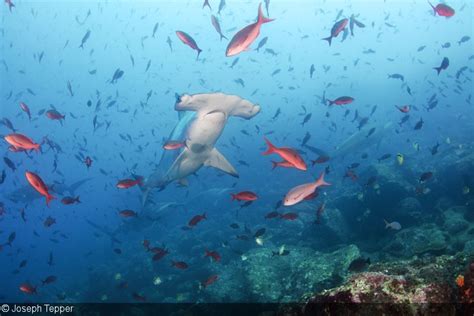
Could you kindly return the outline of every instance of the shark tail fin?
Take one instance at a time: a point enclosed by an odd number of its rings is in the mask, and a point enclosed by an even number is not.
[[[204,165],[206,166],[210,166],[221,170],[235,177],[239,177],[238,173],[235,169],[219,151],[215,148],[213,148],[209,156],[209,158],[205,161]]]

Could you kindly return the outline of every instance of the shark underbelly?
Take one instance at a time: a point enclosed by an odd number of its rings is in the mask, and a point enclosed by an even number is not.
[[[186,138],[186,146],[179,158],[176,160],[177,165],[171,168],[167,176],[170,181],[182,179],[198,171],[207,162],[214,152],[214,147],[217,140],[221,135],[227,121],[226,113],[216,111],[206,114],[198,115],[189,127]]]
[[[193,152],[199,152],[199,147],[213,148],[217,140],[221,135],[227,121],[226,113],[221,112],[210,112],[212,113],[198,115],[196,119],[192,123],[189,128],[186,138],[186,147],[191,148]],[[196,149],[192,149],[193,145]]]

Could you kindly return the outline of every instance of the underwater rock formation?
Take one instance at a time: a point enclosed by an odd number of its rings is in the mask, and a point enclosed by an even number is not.
[[[437,315],[455,315],[459,307],[454,302],[464,302],[470,297],[465,295],[466,288],[472,287],[472,276],[474,272],[474,264],[469,265],[464,280],[468,280],[461,290],[455,283],[456,272],[468,262],[472,262],[472,258],[460,253],[455,256],[426,257],[421,259],[417,258],[412,260],[375,264],[370,267],[370,272],[354,274],[342,285],[315,295],[308,299],[302,311],[302,315],[335,315],[339,313],[348,314],[367,315],[387,313],[391,314],[412,315],[428,314]],[[353,303],[370,303],[368,304],[351,304]]]
[[[346,271],[352,261],[360,256],[359,249],[354,245],[350,245],[330,253],[317,252],[310,248],[294,247],[288,247],[289,254],[285,255],[275,255],[267,248],[251,249],[239,264],[233,263],[231,267],[222,272],[220,280],[205,290],[214,300],[223,302],[236,301],[267,302],[294,302],[307,292],[319,291],[330,286],[334,286],[335,281],[340,281],[339,273]]]
[[[458,286],[458,294],[462,303],[466,303],[470,304],[471,313],[474,313],[474,306],[472,305],[474,302],[474,260],[468,266],[464,274],[460,274],[456,279],[456,282]]]
[[[397,210],[398,210],[397,215],[399,220],[404,219],[413,223],[414,224],[422,222],[423,218],[423,209],[421,204],[417,198],[413,197],[408,197],[403,199],[398,203]]]
[[[395,236],[394,240],[383,249],[394,255],[399,255],[408,258],[417,254],[432,253],[436,253],[447,248],[447,241],[444,233],[439,228],[439,227],[433,224],[428,224],[418,227],[414,227],[401,230]]]
[[[466,230],[469,226],[469,223],[465,220],[463,215],[466,211],[466,208],[461,206],[454,206],[443,212],[443,228],[452,235],[459,234]]]

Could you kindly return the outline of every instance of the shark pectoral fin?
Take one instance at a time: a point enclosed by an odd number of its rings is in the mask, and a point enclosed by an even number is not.
[[[226,159],[216,148],[213,148],[209,156],[209,157],[204,163],[205,166],[210,166],[221,170],[235,177],[239,177],[238,173],[235,169]]]
[[[181,164],[187,157],[188,150],[187,149],[183,150],[175,160],[165,175],[165,179],[166,178],[171,182],[175,180],[181,178],[178,176],[180,172]]]
[[[181,186],[188,187],[189,185],[189,183],[187,179],[186,178],[182,178],[178,180],[178,182]]]

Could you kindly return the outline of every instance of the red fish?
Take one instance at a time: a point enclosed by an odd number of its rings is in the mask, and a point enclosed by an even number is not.
[[[294,213],[290,213],[292,212],[288,213],[287,213],[280,215],[280,218],[287,220],[294,220],[298,218],[298,214]]]
[[[136,212],[132,210],[122,210],[118,212],[121,217],[127,218],[132,217],[136,217],[138,216]]]
[[[150,251],[154,253],[154,255],[152,259],[154,261],[158,261],[160,260],[168,254],[169,254],[168,250],[167,249],[155,247],[156,248],[152,248]]]
[[[455,12],[455,10],[449,6],[445,4],[439,3],[441,4],[436,5],[436,7],[434,6],[428,1],[429,5],[433,8],[434,12],[434,15],[438,14],[439,16],[443,16],[447,18],[454,16]]]
[[[204,214],[195,216],[188,222],[188,226],[192,227],[195,226],[201,221],[205,219],[207,219],[205,212]]]
[[[48,118],[52,120],[61,120],[65,119],[65,115],[63,115],[56,110],[52,109],[54,110],[49,110],[45,113]]]
[[[218,275],[211,275],[208,279],[202,282],[201,285],[205,288],[213,283],[218,280]]]
[[[331,33],[329,37],[321,39],[328,41],[330,47],[332,39],[338,36],[340,32],[344,30],[346,27],[349,21],[347,18],[345,18],[339,21],[334,24],[331,30]]]
[[[191,36],[184,32],[180,31],[176,31],[176,33],[178,37],[182,42],[198,52],[197,55],[196,59],[198,59],[200,54],[202,51],[198,46],[194,39]]]
[[[273,211],[271,212],[267,214],[266,214],[264,218],[266,219],[270,219],[278,217],[280,214],[280,213],[276,211]]]
[[[5,0],[5,2],[8,6],[9,7],[9,11],[12,12],[12,7],[16,7],[15,6],[12,2],[11,0]]]
[[[119,180],[117,184],[116,185],[117,188],[122,189],[127,189],[136,185],[137,185],[141,186],[143,183],[143,179],[142,177],[138,177],[138,178],[134,180],[132,179],[127,179]]]
[[[164,253],[168,251],[164,248],[158,247],[152,247],[154,248],[149,248],[149,251],[156,254],[160,253]]]
[[[245,27],[235,34],[229,43],[226,50],[226,56],[229,57],[237,55],[244,51],[249,50],[250,45],[256,40],[260,33],[260,29],[262,24],[270,22],[275,20],[264,17],[261,7],[261,2],[259,5],[257,22],[256,22]]]
[[[264,138],[265,141],[268,147],[268,149],[263,153],[261,154],[266,155],[267,155],[275,153],[279,155],[284,161],[288,162],[293,165],[293,167],[298,169],[301,170],[306,171],[307,169],[306,163],[304,161],[301,157],[294,149],[286,147],[276,147],[266,138]]]
[[[431,179],[433,175],[433,172],[432,172],[428,171],[430,172],[425,172],[420,176],[419,181],[420,183],[425,182]]]
[[[323,156],[319,156],[316,160],[313,160],[311,161],[313,166],[316,164],[321,164],[326,162],[330,160],[330,157],[325,155],[321,155]]]
[[[47,227],[49,227],[56,223],[56,220],[53,218],[49,216],[48,217],[44,222],[44,226]]]
[[[139,302],[145,302],[147,301],[146,297],[135,292],[135,293],[132,294],[133,299]]]
[[[25,175],[28,181],[33,188],[42,195],[46,197],[46,205],[49,206],[49,202],[53,199],[55,199],[55,197],[50,194],[47,187],[43,181],[37,174],[27,171],[26,170]]]
[[[350,169],[348,169],[345,174],[344,177],[344,178],[348,178],[347,177],[354,181],[355,181],[359,178],[358,177],[354,171]]]
[[[176,141],[167,141],[163,146],[164,149],[167,150],[175,150],[181,148],[185,146],[185,142],[183,140],[182,142]]]
[[[20,291],[21,291],[27,294],[37,294],[36,287],[35,287],[28,283],[24,283],[19,286]]]
[[[17,148],[13,146],[9,146],[8,149],[11,152],[25,152],[25,149]]]
[[[29,108],[28,105],[23,102],[20,102],[20,107],[22,110],[23,111],[27,114],[30,121],[31,121],[31,113]]]
[[[272,169],[273,171],[276,167],[293,168],[294,168],[294,165],[287,161],[283,161],[279,162],[271,161],[272,163]]]
[[[317,190],[315,191],[309,195],[304,198],[303,200],[311,200],[317,198],[319,194],[319,191]]]
[[[75,197],[71,197],[67,196],[68,197],[64,197],[61,201],[61,203],[65,205],[69,205],[77,203],[81,203],[80,198],[79,196]]]
[[[221,258],[220,254],[216,251],[210,251],[206,249],[205,252],[205,257],[211,257],[215,262],[219,262],[221,259]]]
[[[89,156],[87,156],[84,161],[84,162],[88,169],[91,167],[93,161],[92,160]]]
[[[258,199],[258,197],[254,192],[248,191],[243,191],[236,194],[232,194],[231,192],[231,200],[234,201],[234,200],[241,201],[254,201]]]
[[[410,111],[410,107],[409,105],[405,105],[400,107],[395,105],[395,106],[400,112],[404,113],[408,113]]]
[[[299,185],[291,189],[286,195],[284,199],[283,205],[288,206],[294,205],[304,200],[304,198],[312,194],[319,187],[332,185],[329,183],[325,182],[324,177],[324,172],[322,172],[319,178],[314,182],[307,183],[305,184]]]
[[[174,267],[178,268],[179,269],[184,270],[188,268],[188,264],[182,261],[172,261],[171,265]]]
[[[4,137],[4,138],[9,144],[13,146],[15,150],[21,149],[24,150],[32,150],[39,151],[40,147],[40,144],[37,144],[33,142],[33,140],[24,135],[17,133],[13,133]]]
[[[354,98],[347,96],[342,96],[332,101],[328,99],[329,105],[337,104],[335,105],[346,105],[352,103],[354,100]]]

